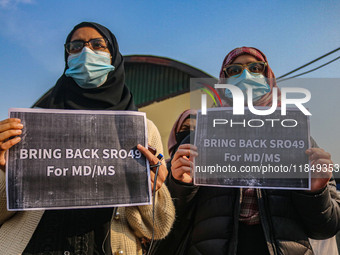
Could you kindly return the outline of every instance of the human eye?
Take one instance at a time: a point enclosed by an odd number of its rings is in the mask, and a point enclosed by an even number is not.
[[[241,73],[242,71],[242,67],[238,65],[232,65],[234,66],[230,66],[226,69],[226,73],[227,73],[229,77],[237,75]]]
[[[75,53],[79,51],[83,48],[84,43],[81,41],[73,41],[68,44],[68,49],[70,53]]]
[[[250,72],[257,73],[262,73],[264,69],[264,64],[262,63],[251,63],[248,65],[248,69]]]
[[[106,48],[106,43],[104,39],[95,39],[91,40],[91,45],[93,49],[98,50],[98,49],[102,49]]]

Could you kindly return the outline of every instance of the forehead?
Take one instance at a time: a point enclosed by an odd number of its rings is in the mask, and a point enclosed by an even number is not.
[[[244,54],[242,55],[241,55],[234,59],[232,63],[234,64],[238,63],[236,64],[246,64],[252,62],[254,62],[259,61],[253,56],[248,54]]]
[[[187,119],[183,122],[182,126],[186,125],[190,126],[188,125],[195,125],[196,123],[196,119],[190,118]]]
[[[82,40],[87,41],[91,39],[98,38],[103,38],[103,37],[95,28],[89,27],[82,27],[78,29],[72,34],[71,41],[78,40]]]

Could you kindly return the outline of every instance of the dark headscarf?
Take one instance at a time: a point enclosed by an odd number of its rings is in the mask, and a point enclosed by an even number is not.
[[[277,87],[275,76],[273,72],[268,63],[266,56],[259,50],[255,48],[251,47],[238,47],[240,48],[236,48],[227,54],[223,61],[219,76],[220,80],[221,83],[225,83],[222,81],[226,78],[223,69],[226,65],[232,64],[233,62],[238,56],[246,54],[250,55],[254,57],[259,61],[263,61],[267,63],[266,70],[265,68],[264,76],[266,77],[271,90],[257,101],[256,101],[255,105],[260,106],[271,106],[272,104],[272,95],[273,87]],[[226,102],[224,102],[224,106],[230,106],[231,104],[230,100],[226,98],[224,98]],[[278,105],[280,105],[280,97],[281,93],[279,89],[278,90]]]
[[[176,140],[176,135],[180,130],[183,124],[186,119],[190,118],[191,115],[195,116],[197,115],[197,111],[193,109],[188,109],[181,113],[180,115],[174,124],[170,133],[168,141],[168,151],[170,156],[171,156],[179,145]]]
[[[91,27],[97,30],[104,38],[108,40],[108,48],[112,57],[112,64],[115,68],[113,71],[109,72],[106,82],[100,87],[91,89],[86,89],[80,88],[72,78],[65,76],[65,72],[68,67],[67,62],[68,54],[65,49],[65,67],[63,75],[59,78],[54,87],[53,87],[32,106],[35,107],[57,109],[77,109],[100,110],[138,110],[134,104],[132,95],[125,83],[125,76],[123,56],[120,54],[118,44],[115,37],[112,32],[105,27],[99,24],[91,22],[82,22],[74,27],[73,29],[67,37],[66,43],[70,42],[72,36],[77,29],[84,27]]]

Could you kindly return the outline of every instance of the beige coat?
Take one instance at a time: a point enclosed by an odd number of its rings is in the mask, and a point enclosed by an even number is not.
[[[152,205],[143,205],[145,206],[123,207],[118,208],[117,214],[112,216],[111,225],[111,248],[113,254],[125,254],[132,255],[136,254],[141,255],[142,251],[139,238],[144,237],[151,239],[152,235]],[[31,211],[11,212],[7,211],[5,173],[0,170],[0,255],[16,255],[22,253],[30,240],[44,212],[45,211]],[[169,193],[166,186],[163,185],[156,193],[155,214],[155,228],[154,235],[155,239],[163,239],[169,232],[175,219],[175,210]],[[152,146],[156,148],[158,152],[163,153],[163,149],[160,136],[157,127],[149,119],[147,123],[148,131],[148,143]]]

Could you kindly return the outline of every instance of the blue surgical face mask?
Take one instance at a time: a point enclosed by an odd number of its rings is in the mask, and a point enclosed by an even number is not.
[[[247,90],[248,88],[252,88],[252,92],[253,102],[257,101],[258,100],[264,95],[270,92],[270,87],[265,76],[261,74],[255,75],[252,74],[247,71],[249,70],[244,69],[242,73],[239,77],[231,77],[227,79],[227,83],[230,84],[234,85],[241,89],[244,95],[245,101],[247,101]],[[225,94],[226,98],[232,98],[232,94],[230,90],[226,89]]]
[[[65,71],[65,75],[73,78],[76,83],[82,88],[87,89],[95,88],[99,87],[104,84],[107,79],[108,73],[114,70],[114,66],[111,65],[111,60],[110,53],[102,51],[93,51],[87,47],[84,47],[80,53],[74,54],[69,55],[68,60],[68,64],[69,68]]]

